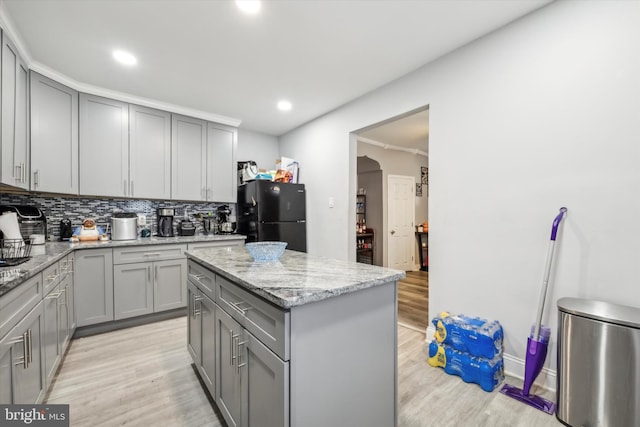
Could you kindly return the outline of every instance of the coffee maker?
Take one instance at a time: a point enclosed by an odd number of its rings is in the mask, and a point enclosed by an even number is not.
[[[175,208],[157,208],[157,237],[174,237],[173,221],[175,214]]]
[[[231,214],[231,210],[227,204],[219,206],[216,210],[216,213],[218,225],[218,232],[224,234],[233,233],[234,229],[234,224],[229,221],[229,218]]]

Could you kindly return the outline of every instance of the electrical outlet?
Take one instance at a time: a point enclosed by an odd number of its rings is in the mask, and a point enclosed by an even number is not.
[[[137,214],[138,218],[138,225],[141,226],[145,226],[146,224],[146,216],[143,214]]]

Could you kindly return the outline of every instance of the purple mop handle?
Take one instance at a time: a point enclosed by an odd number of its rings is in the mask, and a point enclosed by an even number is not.
[[[553,222],[550,240],[555,241],[559,225],[564,215],[567,211],[567,207],[561,207],[559,213],[555,218]]]
[[[560,222],[567,211],[567,207],[561,207],[559,213],[555,218],[553,222],[546,263],[545,268],[543,283],[541,290],[536,320],[532,337],[535,341],[540,341],[540,332],[542,325],[542,317],[545,303],[549,280],[553,259],[556,237]]]

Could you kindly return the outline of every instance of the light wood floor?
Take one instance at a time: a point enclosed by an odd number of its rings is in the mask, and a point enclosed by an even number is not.
[[[406,272],[406,277],[398,282],[398,320],[400,324],[421,331],[426,331],[429,322],[428,305],[428,272],[424,271]]]
[[[70,404],[71,426],[159,426],[163,427],[224,426],[222,419],[209,402],[191,366],[191,361],[186,348],[186,318],[182,317],[152,324],[74,340],[46,402]],[[460,378],[445,374],[443,370],[427,365],[427,346],[424,333],[400,326],[398,330],[399,427],[412,427],[482,426],[491,427],[541,427],[562,425],[554,418],[509,398],[496,391],[486,394],[479,386],[462,382]],[[519,384],[514,379],[508,383]]]

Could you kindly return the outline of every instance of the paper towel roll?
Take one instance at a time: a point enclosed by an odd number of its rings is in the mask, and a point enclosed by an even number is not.
[[[16,212],[4,212],[0,217],[0,229],[4,236],[5,243],[5,247],[9,246],[6,240],[10,239],[15,241],[10,244],[14,249],[18,249],[25,245],[21,235]]]

